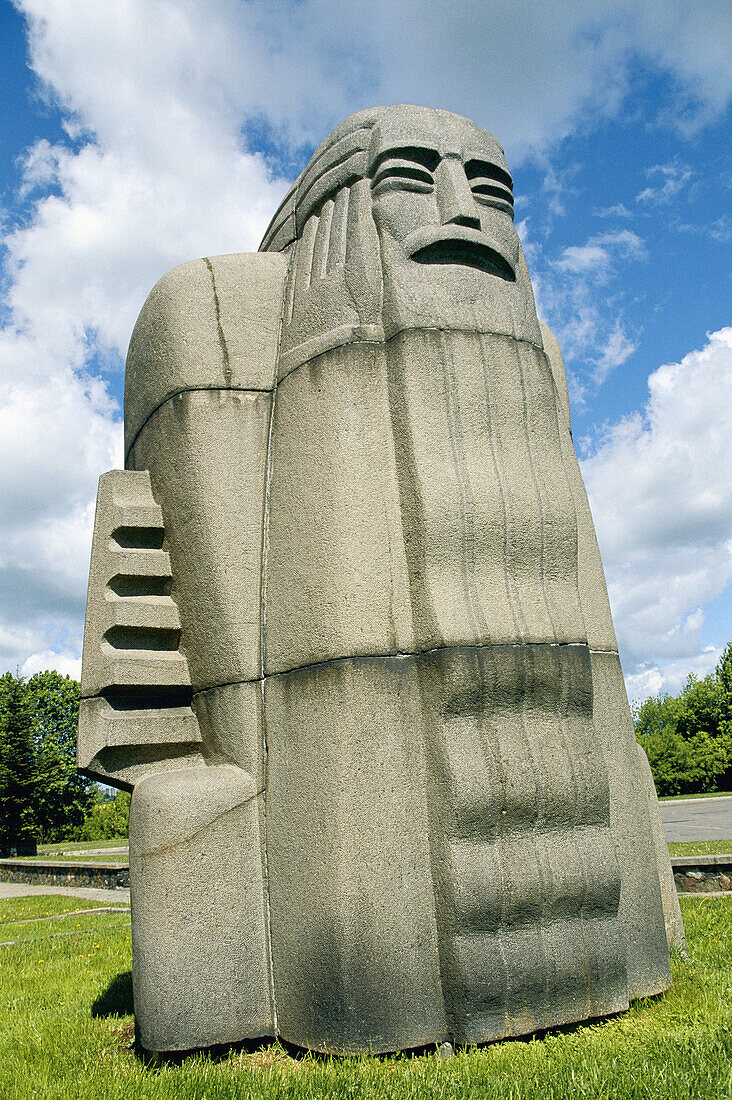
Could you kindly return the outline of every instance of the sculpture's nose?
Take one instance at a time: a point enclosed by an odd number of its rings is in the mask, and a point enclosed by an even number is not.
[[[435,173],[436,192],[440,216],[442,224],[455,224],[480,229],[480,219],[477,212],[476,205],[462,162],[457,157],[447,157],[439,163]]]

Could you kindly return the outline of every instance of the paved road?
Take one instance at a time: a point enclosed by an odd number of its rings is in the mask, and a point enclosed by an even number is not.
[[[680,799],[660,802],[661,815],[667,841],[684,841],[732,839],[732,796],[701,799]]]

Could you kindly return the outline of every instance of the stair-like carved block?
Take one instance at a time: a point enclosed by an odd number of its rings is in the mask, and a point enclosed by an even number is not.
[[[181,624],[177,606],[170,594],[171,574],[170,558],[164,547],[163,513],[153,498],[148,472],[115,470],[103,475],[99,484],[85,628],[77,760],[80,768],[87,774],[111,784],[128,787],[150,772],[199,763],[201,738],[196,718],[190,706],[191,687],[187,661],[180,649]]]

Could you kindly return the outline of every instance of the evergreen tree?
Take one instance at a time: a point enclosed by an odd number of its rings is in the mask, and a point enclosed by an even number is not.
[[[76,771],[76,744],[80,690],[78,682],[55,671],[38,672],[26,682],[26,692],[31,714],[31,725],[35,750],[38,782],[36,813],[40,839],[45,842],[55,842],[71,838],[82,824],[94,801],[93,782]]]
[[[726,645],[716,669],[716,675],[718,682],[718,694],[719,698],[718,719],[719,727],[724,734],[732,739],[732,641]]]
[[[9,855],[14,849],[19,854],[35,851],[36,829],[35,808],[37,797],[37,775],[29,704],[23,679],[7,673],[0,678],[0,851]]]

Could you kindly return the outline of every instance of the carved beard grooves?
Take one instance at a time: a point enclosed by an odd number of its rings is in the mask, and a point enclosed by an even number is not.
[[[267,239],[292,249],[273,422],[265,618],[265,703],[270,771],[268,812],[275,987],[286,988],[292,1002],[281,1010],[283,1025],[304,1044],[330,1024],[312,963],[324,938],[348,989],[343,999],[376,1035],[409,1014],[399,997],[420,1005],[421,1027],[478,1042],[626,1007],[625,945],[618,914],[620,881],[610,828],[607,773],[593,718],[592,677],[577,576],[577,524],[554,382],[544,353],[526,266],[516,238],[513,281],[462,263],[421,263],[410,256],[404,235],[373,198],[363,151],[359,173],[312,201],[319,179],[346,169],[348,157],[316,177],[305,172],[288,230],[276,221]],[[299,840],[304,835],[314,872],[300,871]],[[363,959],[376,961],[362,981],[352,977]],[[378,116],[371,123],[369,150],[381,141]],[[502,214],[505,251],[516,233]],[[329,929],[344,926],[349,935],[330,937]],[[381,979],[405,972],[404,982]]]
[[[457,115],[399,107],[396,131],[388,109],[354,116],[323,143],[274,220],[263,245],[292,251],[281,342],[273,436],[266,637],[269,672],[354,654],[410,653],[444,645],[586,642],[578,596],[576,520],[561,447],[556,390],[542,345],[528,272],[510,216],[493,208],[480,215],[481,227],[513,264],[513,281],[462,263],[420,263],[410,256],[408,244],[424,230],[404,231],[366,179],[369,163],[382,164],[389,150],[421,141],[446,149],[476,149],[510,181],[496,140]],[[440,226],[437,205],[426,233],[462,232],[460,225]]]

